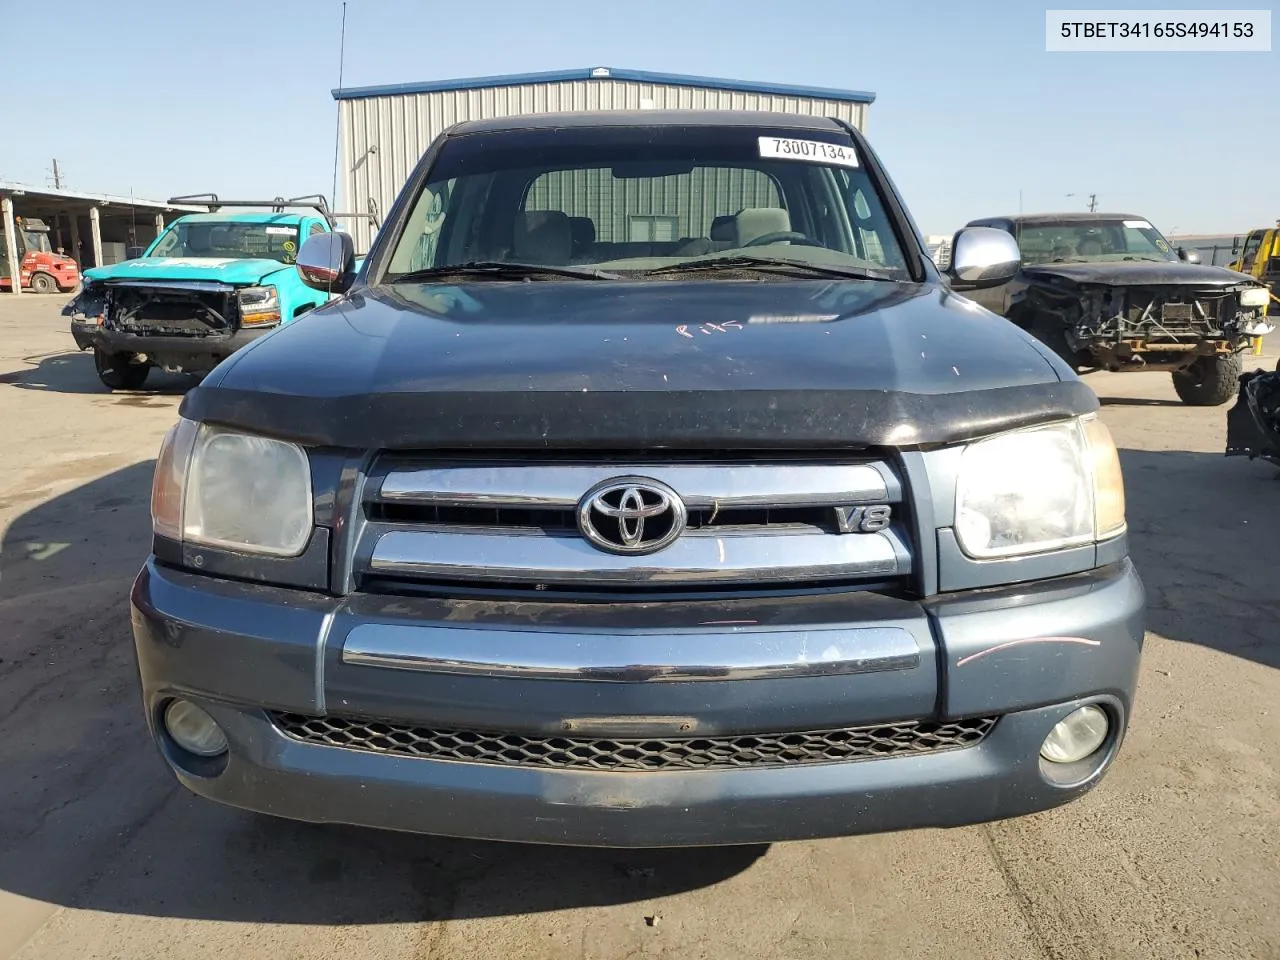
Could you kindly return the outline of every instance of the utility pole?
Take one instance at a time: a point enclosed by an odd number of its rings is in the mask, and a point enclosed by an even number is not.
[[[55,189],[62,189],[62,181],[57,158],[53,158],[52,163],[52,168],[53,184]]]
[[[1097,195],[1092,192],[1089,196],[1089,210],[1091,213],[1096,212],[1096,203]]]

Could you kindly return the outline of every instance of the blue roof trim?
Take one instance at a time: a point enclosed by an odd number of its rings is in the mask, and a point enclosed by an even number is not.
[[[589,68],[375,86],[338,88],[331,91],[334,100],[340,100],[517,85],[597,79],[609,79],[680,86],[722,89],[771,95],[800,97],[869,104],[874,102],[876,95],[870,92],[663,73],[603,67]]]

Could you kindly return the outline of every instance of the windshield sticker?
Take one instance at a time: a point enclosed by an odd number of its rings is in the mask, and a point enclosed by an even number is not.
[[[283,242],[281,246],[284,251],[290,253],[294,252],[296,248],[296,244],[292,240],[288,240]]]
[[[290,227],[270,226],[265,227],[265,233],[269,235],[277,235],[292,236],[295,232],[295,228]]]
[[[1147,220],[1126,220],[1122,222],[1125,228],[1144,229],[1152,229],[1152,225]]]
[[[1159,249],[1164,252],[1170,252],[1170,248],[1168,244],[1162,239],[1156,240],[1156,244]]]
[[[763,157],[831,164],[853,167],[859,167],[857,156],[854,147],[818,141],[763,136],[758,138],[759,146],[759,155]]]

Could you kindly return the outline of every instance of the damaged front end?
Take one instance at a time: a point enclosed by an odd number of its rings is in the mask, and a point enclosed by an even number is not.
[[[1259,370],[1241,377],[1239,394],[1235,406],[1228,412],[1226,456],[1247,456],[1251,460],[1259,458],[1280,467],[1280,362],[1274,372]]]
[[[1202,357],[1229,356],[1248,348],[1253,338],[1271,331],[1261,308],[1242,305],[1239,291],[1236,287],[1193,288],[1182,285],[1125,286],[1063,282],[1040,282],[1027,289],[1025,303],[1034,313],[1060,323],[1066,345],[1081,365],[1115,371],[1153,366],[1175,370],[1186,368]]]
[[[72,319],[72,334],[80,349],[92,348],[105,355],[127,357],[130,363],[156,366],[171,372],[207,372],[236,348],[244,318],[243,289],[230,284],[211,281],[182,281],[164,282],[121,279],[88,284],[62,311]],[[278,321],[278,310],[271,319]]]

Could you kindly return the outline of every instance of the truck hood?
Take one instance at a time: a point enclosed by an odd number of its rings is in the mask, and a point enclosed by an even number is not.
[[[906,446],[943,442],[1097,409],[1097,398],[1062,362],[1017,327],[940,286],[863,281],[679,281],[497,282],[364,288],[274,332],[233,356],[184,398],[183,415],[314,444],[362,448],[602,448],[629,450],[681,447],[723,449]]]
[[[1180,262],[1121,261],[1115,262],[1071,263],[1049,263],[1024,266],[1021,271],[1029,279],[1062,279],[1081,284],[1096,284],[1114,286],[1138,286],[1183,285],[1200,287],[1225,287],[1256,282],[1252,277],[1217,266]]]
[[[182,257],[178,258],[156,257],[144,257],[107,266],[91,268],[83,273],[88,281],[136,280],[141,279],[170,280],[215,281],[238,286],[254,285],[270,274],[293,268],[278,261],[269,259],[205,258]]]

